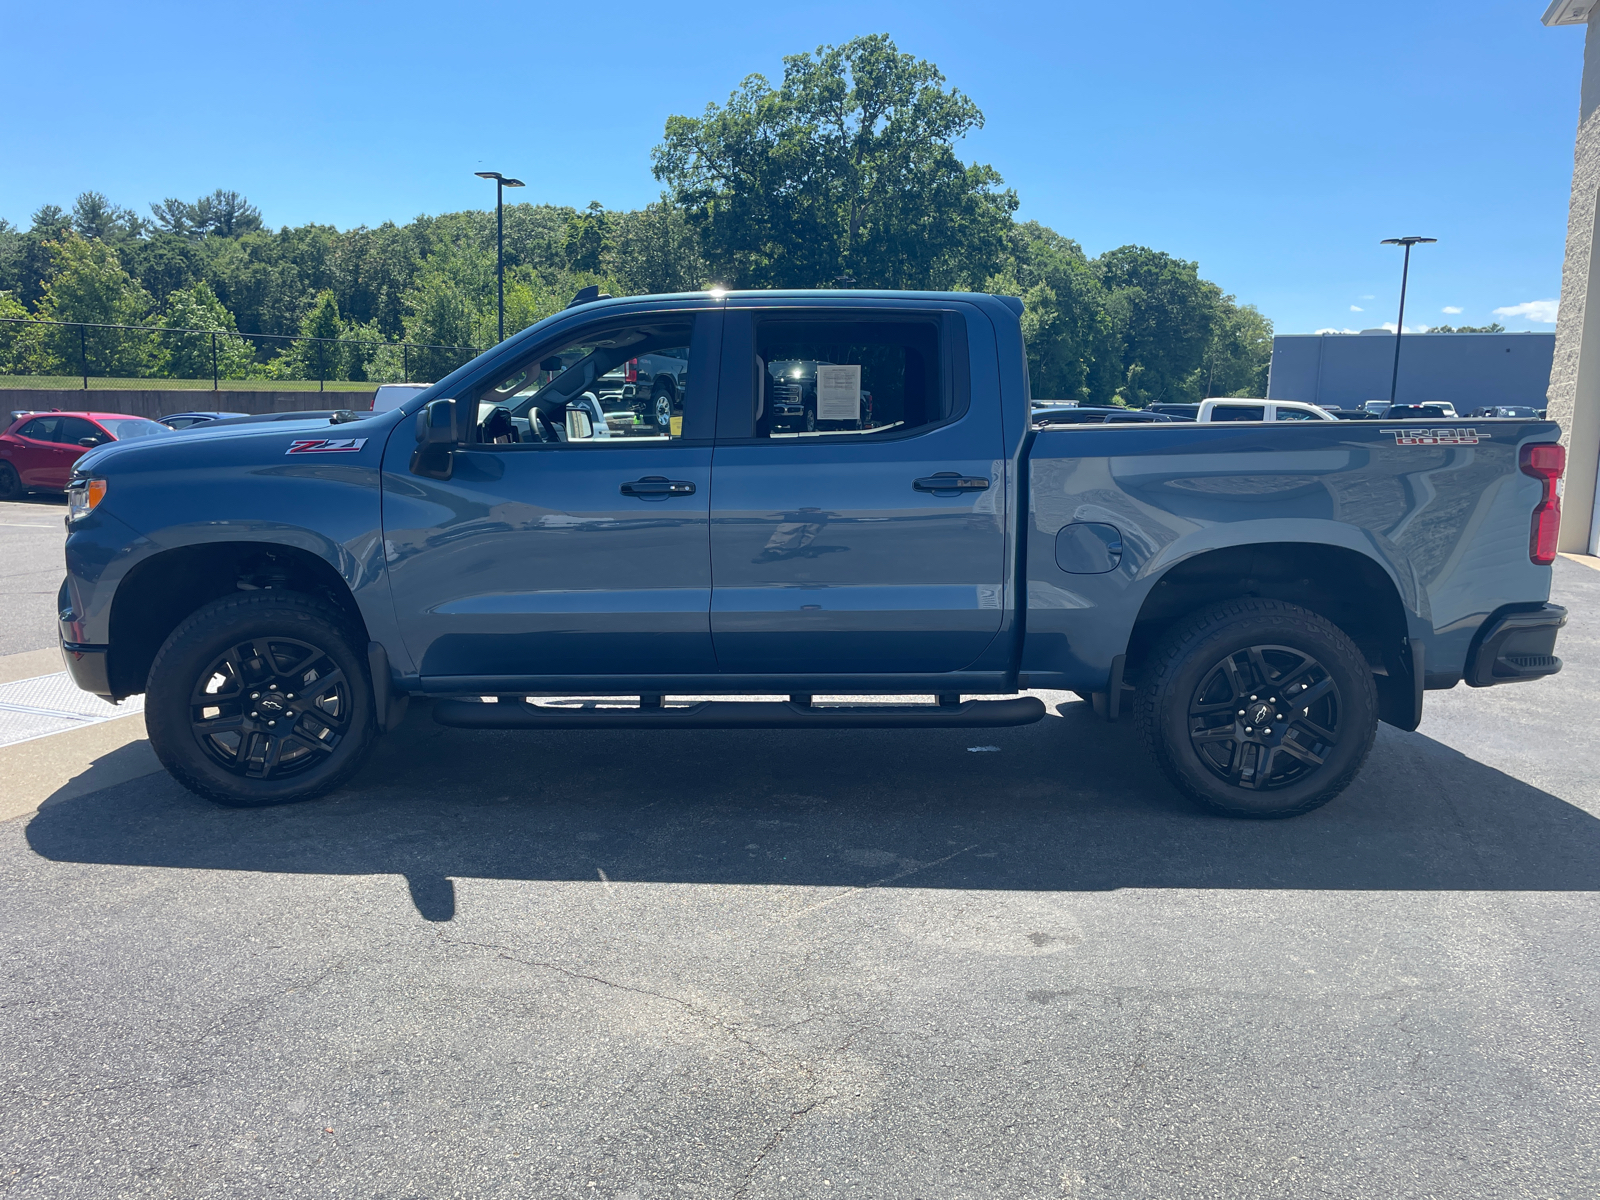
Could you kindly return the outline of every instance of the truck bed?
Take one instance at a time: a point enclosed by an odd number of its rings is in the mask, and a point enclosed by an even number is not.
[[[1425,686],[1443,688],[1459,682],[1474,634],[1500,608],[1548,599],[1550,570],[1529,560],[1530,517],[1542,494],[1541,482],[1518,469],[1522,444],[1557,441],[1560,429],[1548,421],[1474,420],[1447,423],[1321,422],[1075,426],[1037,430],[1026,457],[1026,635],[1021,669],[1033,686],[1103,690],[1118,646],[1138,654],[1137,621],[1199,598],[1214,575],[1222,592],[1310,593],[1313,574],[1363,579],[1355,595],[1369,599],[1374,630],[1367,652],[1380,672],[1405,666],[1411,645],[1426,647]],[[1111,526],[1120,534],[1121,558],[1111,570],[1086,574],[1068,553],[1058,562],[1058,537],[1074,522]]]

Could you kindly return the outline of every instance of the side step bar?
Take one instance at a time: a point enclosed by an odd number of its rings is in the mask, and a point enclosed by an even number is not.
[[[520,701],[440,700],[433,705],[434,720],[443,725],[459,728],[500,729],[749,729],[816,728],[890,729],[909,728],[987,728],[1031,724],[1045,717],[1046,707],[1038,697],[1028,696],[996,700],[975,700],[953,705],[814,706],[782,701],[708,701],[680,707],[572,709],[538,705]]]

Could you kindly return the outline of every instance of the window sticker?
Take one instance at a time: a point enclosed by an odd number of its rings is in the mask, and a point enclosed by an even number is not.
[[[817,419],[825,421],[860,421],[861,365],[829,365],[819,364],[817,368]]]

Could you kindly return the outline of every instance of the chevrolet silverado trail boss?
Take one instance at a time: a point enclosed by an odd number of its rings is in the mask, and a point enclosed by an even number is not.
[[[59,632],[78,686],[111,700],[144,692],[150,742],[173,777],[211,801],[248,807],[308,798],[345,782],[418,694],[445,726],[504,729],[905,728],[1020,726],[1046,714],[1033,689],[1075,690],[1109,721],[1131,711],[1165,776],[1196,801],[1236,816],[1301,814],[1337,796],[1364,765],[1379,721],[1414,730],[1426,690],[1530,680],[1560,670],[1553,646],[1566,612],[1548,603],[1563,459],[1556,426],[1540,420],[1067,424],[1033,420],[1018,300],[990,295],[811,291],[654,296],[582,302],[514,336],[390,411],[216,428],[100,446],[74,464]],[[599,436],[589,396],[621,364],[687,348],[682,416],[650,436]],[[820,395],[833,429],[779,429],[762,417],[765,363],[825,363]],[[580,708],[551,697],[610,697]],[[680,698],[756,694],[775,701]]]

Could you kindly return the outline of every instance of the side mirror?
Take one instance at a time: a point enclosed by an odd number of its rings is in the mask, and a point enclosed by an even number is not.
[[[456,425],[456,402],[450,398],[431,402],[417,415],[416,430],[416,439],[420,446],[455,445],[460,441]]]
[[[86,436],[78,440],[78,445],[88,448],[92,448],[101,444],[100,439],[93,436]]]
[[[457,424],[458,403],[451,398],[430,402],[417,416],[416,431],[417,448],[411,456],[410,469],[413,474],[443,480],[449,480],[453,474],[455,449],[461,440]]]
[[[579,409],[568,408],[565,414],[567,441],[590,439],[594,436],[592,420],[588,413]]]

